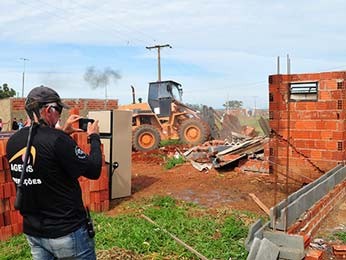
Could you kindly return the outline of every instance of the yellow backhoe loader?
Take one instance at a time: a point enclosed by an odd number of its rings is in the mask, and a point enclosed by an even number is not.
[[[148,103],[136,103],[134,87],[132,87],[133,100],[133,104],[119,106],[119,109],[129,109],[133,111],[132,125],[133,137],[132,143],[135,150],[140,151],[149,151],[158,148],[161,140],[167,140],[178,139],[185,143],[196,145],[204,142],[210,138],[210,128],[206,121],[202,119],[197,111],[185,105],[181,102],[182,94],[182,85],[172,80],[165,81],[149,82]]]

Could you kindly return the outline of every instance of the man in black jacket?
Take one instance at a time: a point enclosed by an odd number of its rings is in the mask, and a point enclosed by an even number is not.
[[[81,175],[91,179],[98,179],[101,173],[102,157],[101,153],[98,121],[88,124],[87,132],[90,140],[91,148],[89,156],[83,152],[69,135],[73,132],[82,130],[71,127],[81,117],[74,115],[69,117],[63,129],[56,129],[55,126],[59,119],[63,108],[68,108],[61,100],[59,96],[53,89],[42,86],[31,90],[26,100],[26,109],[29,115],[35,122],[32,128],[32,132],[30,150],[24,175],[21,180],[28,137],[30,128],[25,127],[12,135],[7,144],[7,156],[10,166],[12,178],[22,192],[21,201],[19,210],[23,218],[23,229],[31,248],[31,252],[34,259],[58,259],[62,258],[75,259],[96,259],[93,235],[88,235],[87,214],[83,204],[81,190],[78,179]]]
[[[12,130],[18,130],[19,128],[19,126],[16,118],[14,118],[12,122],[12,128],[11,126]]]

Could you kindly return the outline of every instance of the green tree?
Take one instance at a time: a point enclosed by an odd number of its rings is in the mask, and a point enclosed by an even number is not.
[[[186,107],[187,105],[188,107],[193,109],[197,111],[202,111],[203,109],[203,105],[201,104],[193,104],[185,103]]]
[[[16,91],[14,89],[10,88],[9,87],[7,83],[5,83],[1,86],[0,87],[0,99],[2,99],[15,96],[16,95]]]
[[[242,108],[243,104],[243,102],[242,101],[234,100],[228,100],[230,101],[226,101],[225,104],[222,105],[227,109],[238,109]]]

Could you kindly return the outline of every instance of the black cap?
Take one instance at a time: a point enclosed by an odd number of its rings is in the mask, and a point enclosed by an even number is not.
[[[68,109],[69,107],[61,101],[60,97],[56,91],[48,87],[44,86],[39,86],[41,87],[36,87],[32,89],[29,93],[27,97],[27,103],[29,103],[34,102],[42,105],[43,104],[52,103],[50,102],[55,102],[60,106]]]

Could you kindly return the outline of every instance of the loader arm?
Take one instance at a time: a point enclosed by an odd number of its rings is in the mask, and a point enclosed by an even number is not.
[[[174,100],[173,103],[178,109],[179,112],[179,110],[186,111],[183,113],[187,114],[186,113],[192,114],[193,116],[197,118],[201,118],[197,111],[186,105],[176,100]],[[184,109],[179,109],[179,108],[183,108]]]

